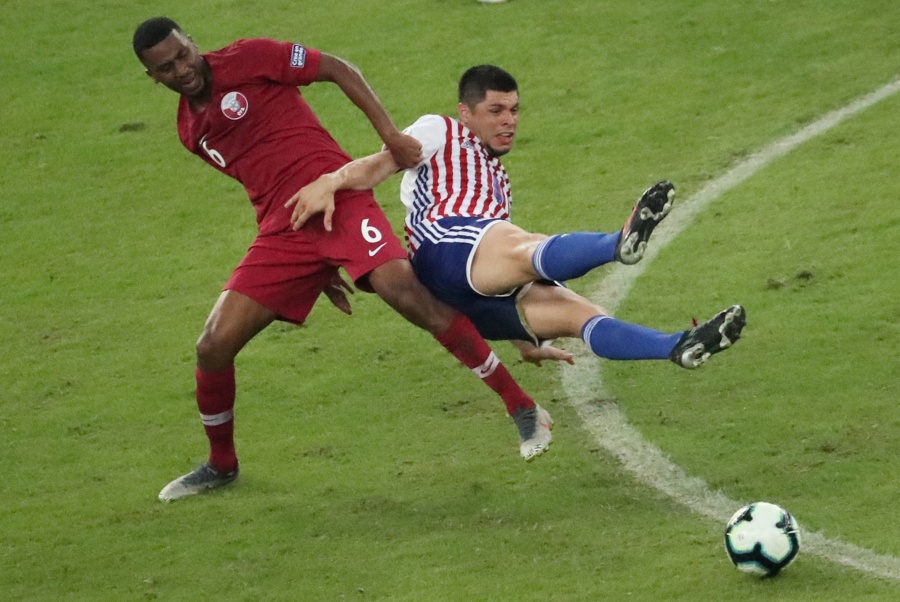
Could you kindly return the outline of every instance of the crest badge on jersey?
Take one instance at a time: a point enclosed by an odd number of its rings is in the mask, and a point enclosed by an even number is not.
[[[291,66],[294,67],[300,68],[304,67],[305,63],[306,55],[306,49],[302,45],[298,44],[294,44],[292,49],[291,58]]]
[[[249,103],[246,97],[240,92],[233,91],[226,94],[222,99],[220,106],[223,113],[229,120],[238,120],[245,116],[249,107]]]

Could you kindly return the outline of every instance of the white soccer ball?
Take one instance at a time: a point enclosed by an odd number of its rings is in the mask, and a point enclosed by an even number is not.
[[[797,555],[800,549],[800,535],[798,523],[788,511],[778,505],[766,502],[756,502],[740,509],[729,519],[725,532],[725,548],[730,559],[739,570],[761,576],[772,576],[787,567]]]

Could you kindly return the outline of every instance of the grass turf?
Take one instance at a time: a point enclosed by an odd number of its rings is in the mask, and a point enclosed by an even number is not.
[[[519,366],[506,347],[499,348],[516,375],[557,417],[556,444],[549,455],[528,466],[517,459],[514,429],[492,397],[423,333],[405,324],[370,296],[355,295],[355,317],[345,318],[323,304],[304,328],[272,327],[239,356],[238,442],[244,470],[240,484],[218,495],[162,506],[154,496],[168,480],[202,459],[205,447],[192,398],[193,343],[219,288],[253,236],[252,212],[240,188],[181,150],[174,132],[174,96],[143,77],[127,43],[138,21],[163,12],[179,20],[206,50],[255,34],[297,40],[350,59],[361,67],[401,126],[424,112],[453,112],[454,81],[469,64],[494,61],[516,74],[522,87],[523,119],[516,151],[505,161],[514,181],[517,223],[542,232],[618,227],[637,193],[656,178],[671,178],[687,196],[741,157],[891,79],[895,75],[898,7],[892,2],[719,3],[646,1],[627,4],[515,1],[492,7],[469,1],[345,1],[324,5],[232,2],[84,3],[13,0],[3,5],[5,115],[0,215],[3,254],[0,469],[2,597],[16,600],[153,599],[392,600],[661,599],[894,600],[898,587],[803,554],[782,578],[758,582],[730,569],[721,547],[721,526],[695,516],[637,483],[591,441],[562,397],[556,369]],[[707,314],[735,300],[748,305],[751,324],[741,345],[695,374],[655,364],[604,364],[607,380],[636,425],[680,464],[736,498],[778,497],[805,524],[853,543],[896,555],[890,529],[896,484],[878,481],[895,472],[897,311],[891,305],[897,190],[891,171],[897,148],[884,124],[896,120],[897,100],[892,98],[767,169],[716,204],[670,246],[635,288],[619,316],[670,329],[681,328],[689,313]],[[356,156],[379,146],[363,117],[336,90],[319,85],[306,94],[335,137]],[[377,193],[397,226],[402,216],[393,181]],[[588,292],[599,275],[573,285]]]

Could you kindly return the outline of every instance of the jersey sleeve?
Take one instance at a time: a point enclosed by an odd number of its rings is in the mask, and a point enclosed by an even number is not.
[[[297,43],[283,42],[265,38],[239,40],[231,46],[231,60],[253,75],[255,79],[271,81],[286,85],[303,86],[311,84],[318,74],[321,57],[321,51]]]
[[[423,159],[422,163],[426,163],[442,148],[447,144],[447,122],[441,115],[426,115],[421,117],[414,123],[404,130],[404,133],[417,139],[422,144]]]

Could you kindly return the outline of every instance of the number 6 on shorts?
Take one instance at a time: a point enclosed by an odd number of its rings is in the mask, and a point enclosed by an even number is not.
[[[365,241],[369,243],[376,243],[383,239],[383,234],[376,228],[369,225],[369,219],[367,218],[361,222],[361,232]]]

